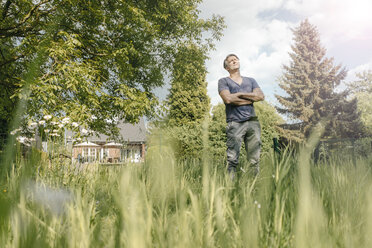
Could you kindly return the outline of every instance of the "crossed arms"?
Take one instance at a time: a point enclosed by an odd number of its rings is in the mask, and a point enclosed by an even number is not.
[[[252,104],[254,102],[260,101],[264,100],[264,95],[261,89],[260,88],[256,88],[250,93],[240,92],[231,94],[228,90],[221,90],[220,95],[223,100],[225,104],[231,104],[239,106]]]

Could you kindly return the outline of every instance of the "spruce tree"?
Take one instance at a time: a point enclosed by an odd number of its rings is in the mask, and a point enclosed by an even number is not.
[[[315,27],[306,20],[293,30],[294,36],[294,43],[291,47],[293,51],[289,53],[291,59],[289,66],[285,65],[283,74],[280,80],[279,86],[287,93],[287,96],[275,95],[281,105],[276,108],[280,113],[285,114],[293,121],[298,123],[283,126],[282,132],[287,138],[298,141],[301,141],[310,134],[312,127],[322,120],[326,121],[326,130],[324,135],[330,137],[339,137],[343,136],[342,130],[349,128],[348,136],[359,132],[353,129],[358,121],[356,109],[352,110],[352,103],[347,102],[346,98],[347,94],[344,92],[337,93],[335,90],[346,77],[347,71],[340,65],[335,66],[332,58],[325,57],[326,49],[320,45],[319,33]],[[347,125],[347,127],[341,127],[341,125]]]
[[[172,126],[181,126],[186,124],[199,123],[204,119],[205,115],[209,112],[210,106],[210,100],[207,94],[206,71],[205,61],[206,59],[205,50],[194,44],[185,44],[180,47],[174,61],[172,75],[171,87],[167,102],[169,107],[168,120],[168,124]]]

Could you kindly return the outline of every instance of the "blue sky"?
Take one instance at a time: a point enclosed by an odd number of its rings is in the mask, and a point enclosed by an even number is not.
[[[210,53],[210,58],[207,62],[208,76],[207,74],[208,90],[212,105],[222,102],[217,91],[217,85],[218,79],[228,75],[222,66],[222,61],[228,53],[235,53],[240,57],[242,75],[253,77],[258,81],[266,96],[266,100],[273,104],[276,104],[274,93],[282,94],[277,78],[282,74],[282,64],[288,64],[290,48],[293,36],[291,29],[298,26],[300,22],[306,18],[318,28],[322,45],[327,49],[326,57],[333,57],[336,64],[341,64],[347,68],[349,72],[346,81],[351,81],[355,79],[355,73],[372,68],[372,0],[366,0],[250,0],[205,0],[200,6],[202,18],[210,17],[213,13],[224,16],[227,27],[221,40],[216,42],[216,50]]]

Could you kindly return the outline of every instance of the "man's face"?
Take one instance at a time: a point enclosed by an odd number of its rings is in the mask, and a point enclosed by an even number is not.
[[[227,61],[227,68],[226,68],[228,71],[233,70],[239,69],[240,67],[240,62],[238,58],[234,56],[229,56],[231,57],[228,57],[226,61]]]

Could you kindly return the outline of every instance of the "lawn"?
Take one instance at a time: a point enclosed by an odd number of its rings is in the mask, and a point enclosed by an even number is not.
[[[207,156],[200,160],[176,161],[169,146],[149,147],[146,162],[141,164],[125,164],[121,166],[105,166],[94,164],[76,166],[65,158],[50,159],[44,154],[32,149],[24,156],[18,151],[8,177],[1,182],[0,213],[0,247],[189,247],[371,247],[372,213],[372,158],[359,158],[355,167],[350,156],[334,157],[314,165],[310,157],[310,149],[303,149],[297,155],[285,150],[281,155],[265,154],[261,162],[261,173],[256,178],[241,169],[236,180],[232,181],[226,175],[224,161],[215,161]]]

